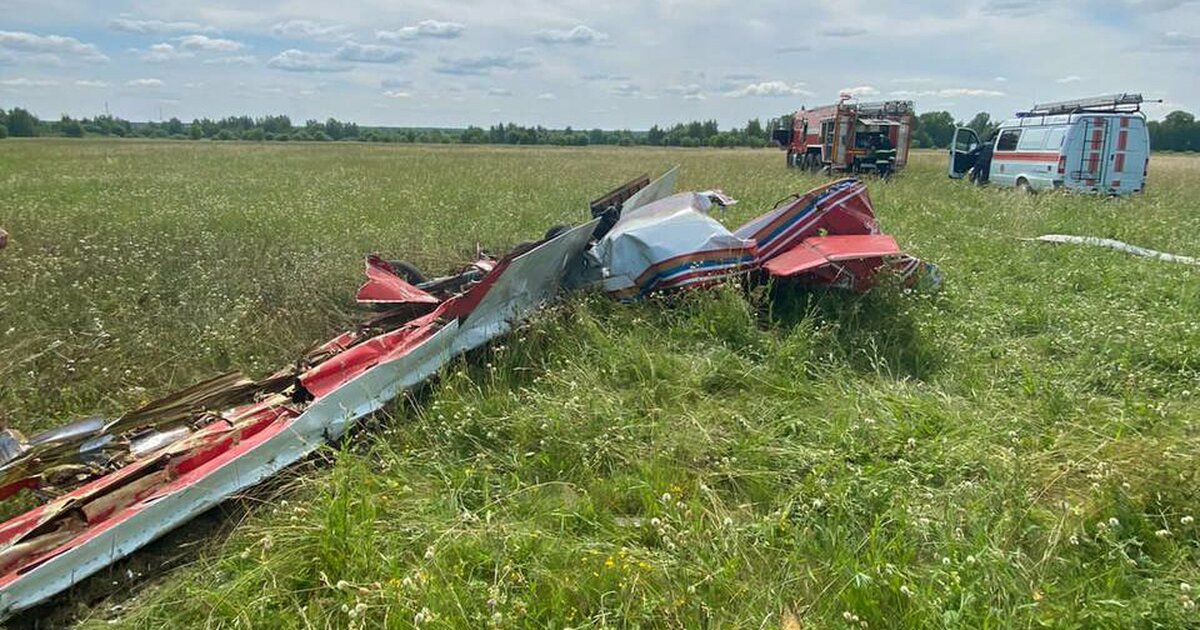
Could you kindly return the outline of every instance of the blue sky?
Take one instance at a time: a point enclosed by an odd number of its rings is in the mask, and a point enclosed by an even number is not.
[[[110,112],[134,120],[285,112],[296,120],[333,116],[366,124],[457,126],[505,121],[552,126],[634,128],[698,118],[715,118],[724,126],[830,102],[846,89],[866,100],[898,98],[914,100],[919,110],[947,109],[963,120],[979,110],[1005,116],[1033,102],[1136,90],[1167,102],[1148,109],[1153,118],[1175,108],[1200,113],[1200,3],[1196,0],[931,0],[912,2],[769,0],[549,0],[475,1],[295,0],[252,2],[158,0],[0,0],[0,107],[25,106],[44,118]]]

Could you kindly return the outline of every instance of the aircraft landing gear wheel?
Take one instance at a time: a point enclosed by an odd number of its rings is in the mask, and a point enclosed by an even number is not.
[[[429,280],[422,271],[414,265],[406,261],[400,260],[387,261],[388,265],[392,267],[393,271],[408,283],[414,286],[425,283]]]

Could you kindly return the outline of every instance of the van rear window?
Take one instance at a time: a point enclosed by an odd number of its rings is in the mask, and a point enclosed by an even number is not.
[[[996,151],[1016,151],[1021,134],[1021,129],[1007,130],[1002,132],[998,140],[996,147]]]
[[[1057,127],[1051,129],[1045,141],[1045,149],[1050,150],[1059,150],[1063,145],[1063,141],[1066,135],[1067,129],[1066,127]]]
[[[1043,143],[1046,137],[1048,130],[1044,128],[1039,129],[1029,129],[1025,130],[1019,141],[1017,148],[1022,151],[1040,151],[1043,147]]]

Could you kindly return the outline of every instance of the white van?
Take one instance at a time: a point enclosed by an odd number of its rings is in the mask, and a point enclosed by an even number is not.
[[[1063,188],[1119,195],[1142,191],[1148,170],[1149,154],[1149,137],[1145,117],[1140,111],[1141,94],[1122,94],[1097,98],[1040,105],[1014,119],[1003,122],[993,138],[988,139],[989,146],[983,146],[976,132],[968,128],[957,128],[950,149],[949,176],[956,179],[969,175],[978,183],[992,182],[1031,191]]]

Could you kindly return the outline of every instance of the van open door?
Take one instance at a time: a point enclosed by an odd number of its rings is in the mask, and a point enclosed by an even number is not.
[[[972,129],[960,127],[955,129],[949,152],[950,156],[948,170],[950,178],[957,179],[964,177],[969,170],[974,166],[977,159],[980,145],[978,134]]]

